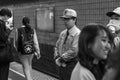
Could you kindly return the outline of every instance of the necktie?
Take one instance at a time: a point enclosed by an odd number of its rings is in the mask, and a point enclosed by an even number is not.
[[[66,32],[66,36],[64,41],[64,45],[65,44],[69,34],[69,33],[68,29]]]

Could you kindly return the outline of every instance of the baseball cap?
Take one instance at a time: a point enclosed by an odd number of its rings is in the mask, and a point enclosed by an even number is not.
[[[110,17],[115,14],[120,16],[120,7],[115,8],[112,12],[108,12],[105,14],[109,17]]]
[[[68,9],[68,8],[63,11],[63,16],[59,17],[62,18],[66,18],[77,17],[77,14],[75,10],[71,9]]]

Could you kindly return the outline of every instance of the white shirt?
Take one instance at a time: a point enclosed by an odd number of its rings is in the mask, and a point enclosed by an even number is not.
[[[69,80],[96,80],[94,75],[93,75],[91,71],[84,67],[78,62],[73,70],[72,74],[71,75],[71,79]]]

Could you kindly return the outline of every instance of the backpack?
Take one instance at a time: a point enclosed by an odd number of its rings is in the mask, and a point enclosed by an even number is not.
[[[21,54],[25,54],[25,55],[29,54],[33,54],[35,50],[34,45],[33,39],[34,31],[32,29],[32,32],[27,33],[25,32],[25,28],[23,27],[24,28],[20,28],[21,36],[21,41],[22,47],[21,45],[22,51],[21,49]]]

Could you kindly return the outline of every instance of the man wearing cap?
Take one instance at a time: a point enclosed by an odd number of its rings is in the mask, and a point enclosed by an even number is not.
[[[66,29],[61,32],[58,40],[57,40],[55,49],[54,56],[55,62],[59,69],[59,80],[70,80],[71,73],[74,67],[77,62],[77,58],[78,44],[78,40],[80,32],[79,28],[77,28],[76,24],[77,18],[77,14],[75,10],[71,9],[65,9],[63,13],[63,16],[60,17],[64,22]]]
[[[114,34],[115,38],[114,37],[114,42],[116,46],[119,46],[120,40],[120,7],[118,7],[111,12],[107,12],[106,16],[107,15],[109,17],[110,17],[109,23],[107,24],[107,28]]]

